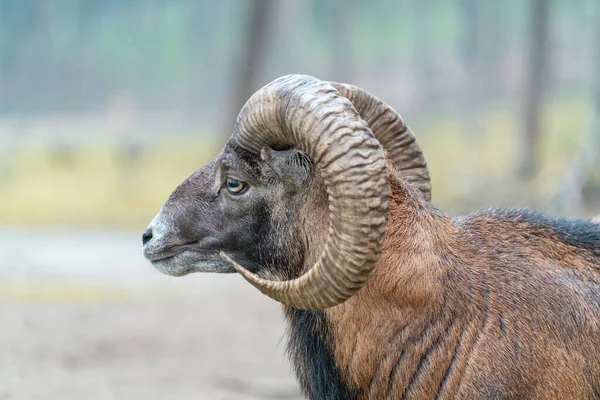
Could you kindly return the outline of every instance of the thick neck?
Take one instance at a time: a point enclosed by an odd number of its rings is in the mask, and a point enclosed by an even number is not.
[[[354,388],[367,388],[390,350],[387,346],[405,329],[418,330],[423,320],[420,316],[435,313],[442,301],[445,270],[443,259],[449,251],[453,230],[451,220],[436,210],[422,198],[419,192],[403,182],[394,174],[390,174],[392,194],[387,236],[384,245],[383,254],[367,284],[356,295],[340,305],[321,311],[301,311],[284,308],[290,327],[289,353],[295,366],[302,385],[312,398],[336,398],[327,396],[329,389],[350,394],[355,398],[368,393],[357,393]],[[324,238],[314,237],[316,243]],[[314,258],[318,252],[307,258]],[[307,260],[311,266],[313,260]]]
[[[430,302],[439,290],[439,275],[443,272],[441,266],[443,257],[450,252],[453,245],[454,229],[451,219],[439,211],[423,198],[419,191],[406,183],[393,171],[390,175],[390,182],[392,193],[387,234],[382,251],[382,255],[366,285],[355,298],[365,301],[369,299],[376,302],[388,300],[400,305],[413,306],[421,302]],[[304,213],[312,216],[305,221],[304,227],[305,251],[304,272],[312,267],[322,252],[327,235],[328,218],[327,209],[308,204]],[[332,307],[333,310],[345,307]]]
[[[445,261],[452,252],[453,228],[451,220],[427,203],[416,190],[397,179],[391,179],[393,193],[387,233],[382,256],[369,280],[357,295],[338,306],[325,310],[335,344],[334,353],[339,369],[347,372],[357,386],[362,387],[373,377],[382,361],[391,350],[386,346],[405,330],[420,330],[417,325],[426,320],[422,316],[439,314],[444,296],[444,284],[447,268]]]

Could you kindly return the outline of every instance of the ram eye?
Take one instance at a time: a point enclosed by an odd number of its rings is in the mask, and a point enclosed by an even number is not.
[[[235,179],[229,178],[228,177],[225,184],[228,191],[228,192],[234,195],[239,195],[245,192],[247,188],[247,184],[245,182],[239,181]]]

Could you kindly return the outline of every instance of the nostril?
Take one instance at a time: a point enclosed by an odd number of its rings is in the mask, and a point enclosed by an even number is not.
[[[142,235],[142,239],[143,245],[147,244],[152,238],[153,236],[152,232],[152,228],[148,228]]]

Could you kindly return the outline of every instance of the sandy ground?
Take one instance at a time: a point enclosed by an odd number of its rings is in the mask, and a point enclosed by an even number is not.
[[[238,276],[201,274],[180,278],[165,277],[152,269],[142,257],[137,233],[109,232],[0,230],[0,399],[301,399],[285,355],[285,324],[277,304],[258,293]]]

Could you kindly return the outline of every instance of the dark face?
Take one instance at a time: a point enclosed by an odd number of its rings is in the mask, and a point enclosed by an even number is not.
[[[143,235],[144,254],[158,270],[166,274],[179,276],[194,272],[236,272],[233,268],[219,256],[219,251],[224,251],[239,263],[251,271],[266,277],[288,279],[302,268],[307,244],[301,229],[300,210],[306,205],[313,175],[312,163],[304,154],[295,150],[277,151],[267,148],[263,149],[260,156],[255,156],[229,142],[217,159],[199,170],[175,189]]]

